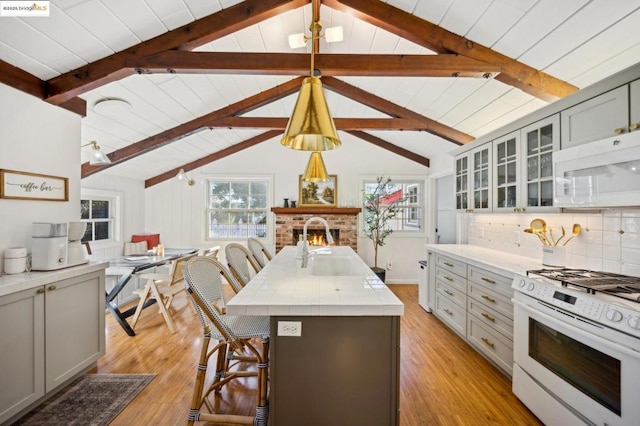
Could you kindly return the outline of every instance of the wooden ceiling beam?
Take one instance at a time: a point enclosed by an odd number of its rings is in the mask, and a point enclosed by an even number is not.
[[[309,75],[310,54],[276,53],[201,52],[167,51],[145,57],[131,57],[126,64],[128,68],[135,69],[142,73],[221,74],[279,75]],[[463,56],[453,54],[431,55],[392,55],[370,54],[355,55],[337,54],[315,54],[315,67],[321,70],[322,76],[398,76],[421,77],[461,77],[488,78],[497,75],[501,70],[498,66]]]
[[[145,188],[148,188],[152,186],[175,177],[181,168],[185,170],[185,172],[199,168],[218,160],[236,153],[283,134],[280,130],[271,130],[211,154],[189,163],[183,165],[149,179],[145,180]]]
[[[323,85],[328,89],[382,112],[393,116],[406,118],[423,123],[424,130],[430,133],[445,139],[456,144],[461,145],[474,141],[474,137],[463,132],[457,130],[424,116],[360,89],[334,77],[322,77]]]
[[[354,130],[346,132],[351,135],[373,144],[408,159],[416,162],[427,167],[430,167],[430,160],[413,152],[400,147],[368,133]]]
[[[270,89],[213,112],[174,127],[112,152],[107,155],[111,161],[111,164],[99,165],[92,165],[87,162],[81,165],[81,178],[87,177],[161,147],[210,127],[208,123],[213,122],[217,119],[245,113],[298,91],[304,78],[300,77]]]
[[[440,54],[455,53],[496,65],[503,71],[495,78],[500,81],[513,86],[527,93],[549,102],[557,100],[577,91],[578,88],[568,83],[499,53],[489,48],[446,30],[436,25],[381,1],[359,0],[322,0],[323,4],[329,7],[352,15],[359,19],[390,32]]]
[[[334,123],[337,130],[359,130],[363,129],[382,130],[426,131],[424,124],[415,120],[404,118],[334,118]],[[228,116],[207,122],[208,127],[237,128],[264,128],[285,130],[289,118],[285,117],[244,117]]]
[[[48,92],[46,100],[54,104],[61,104],[74,97],[103,85],[131,75],[135,72],[125,66],[130,57],[145,56],[169,50],[189,50],[238,31],[285,12],[308,4],[310,0],[246,0],[221,11],[205,17],[104,58],[49,80]]]

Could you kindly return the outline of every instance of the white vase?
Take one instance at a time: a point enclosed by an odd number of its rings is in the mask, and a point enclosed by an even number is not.
[[[544,266],[555,267],[565,267],[566,263],[566,247],[560,246],[542,246],[542,263]]]

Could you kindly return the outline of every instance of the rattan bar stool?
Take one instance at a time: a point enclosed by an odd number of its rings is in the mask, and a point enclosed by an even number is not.
[[[221,277],[231,281],[235,280],[224,265],[215,260],[200,256],[189,261],[184,272],[187,293],[195,307],[204,330],[204,334],[188,420],[189,426],[199,421],[227,424],[245,424],[266,426],[268,418],[268,378],[270,318],[266,316],[235,316],[222,314],[216,306],[225,303]],[[257,377],[256,404],[255,416],[216,413],[210,397],[220,393],[224,385],[235,379],[244,377]],[[215,376],[212,384],[206,387],[205,380],[210,358],[216,355]],[[256,365],[257,369],[239,369],[246,365]],[[200,412],[203,404],[209,412]],[[233,359],[239,362],[232,363]]]
[[[225,256],[230,271],[243,288],[250,280],[251,276],[249,265],[256,274],[262,269],[256,261],[254,257],[248,249],[244,245],[237,243],[231,243],[225,246]]]
[[[263,243],[259,239],[255,238],[248,238],[247,243],[248,248],[261,268],[263,268],[273,257],[272,255]]]

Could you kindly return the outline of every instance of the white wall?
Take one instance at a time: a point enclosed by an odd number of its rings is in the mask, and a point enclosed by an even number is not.
[[[79,219],[80,157],[81,116],[50,104],[0,83],[0,168],[69,178],[69,200],[65,202],[0,199],[0,252],[9,247],[31,247],[32,222],[65,222]]]
[[[224,246],[223,241],[205,241],[204,230],[204,213],[206,197],[205,182],[208,175],[268,175],[273,177],[275,190],[271,206],[282,207],[284,198],[298,200],[298,175],[304,171],[310,153],[291,150],[280,146],[278,137],[187,173],[197,182],[193,187],[176,180],[166,181],[145,190],[145,223],[147,232],[160,232],[163,243],[168,246],[194,246],[201,248],[217,244]],[[359,206],[361,195],[360,177],[364,175],[403,175],[426,180],[428,171],[426,167],[344,133],[340,133],[344,143],[340,148],[322,154],[329,173],[338,175],[338,206],[343,207]],[[393,269],[387,272],[387,282],[417,282],[418,260],[423,257],[423,247],[427,237],[409,238],[396,234],[389,237],[387,244],[379,250],[379,264],[386,264],[387,260],[392,261]],[[372,265],[373,249],[370,239],[360,238],[358,244],[360,256]],[[269,244],[273,245],[273,232],[269,237]]]

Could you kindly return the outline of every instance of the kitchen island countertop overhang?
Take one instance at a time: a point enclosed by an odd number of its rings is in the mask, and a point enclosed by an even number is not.
[[[335,246],[310,250],[312,254],[307,268],[300,268],[301,261],[294,246],[287,246],[282,249],[240,292],[227,302],[227,312],[232,315],[303,316],[401,316],[404,312],[404,305],[364,262],[350,246]],[[335,275],[330,275],[332,271],[322,270],[316,259],[328,259],[333,258],[336,262]],[[349,263],[343,267],[337,263]],[[348,272],[341,272],[346,268]]]

